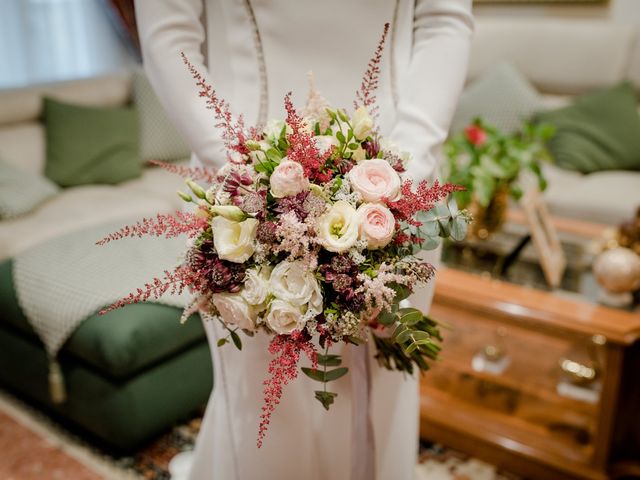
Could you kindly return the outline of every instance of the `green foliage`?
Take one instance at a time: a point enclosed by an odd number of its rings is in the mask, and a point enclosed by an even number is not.
[[[315,397],[323,406],[328,411],[330,406],[334,403],[334,399],[337,397],[337,393],[319,390],[315,392]]]
[[[436,360],[441,348],[439,344],[442,340],[437,323],[430,318],[423,315],[417,308],[401,308],[396,314],[397,325],[391,338],[382,338],[374,336],[377,349],[376,357],[381,366],[388,369],[393,369],[413,373],[415,368],[424,371],[429,370],[428,360]]]
[[[537,179],[540,190],[545,190],[547,183],[541,170],[541,162],[550,159],[545,143],[555,134],[555,128],[547,124],[536,124],[524,123],[520,132],[509,134],[501,132],[478,118],[470,126],[481,130],[487,136],[483,139],[474,141],[464,132],[453,137],[446,142],[444,150],[448,160],[446,176],[448,181],[465,187],[466,191],[454,193],[454,195],[459,205],[464,208],[475,198],[482,207],[488,206],[496,190],[506,186],[514,199],[519,199],[523,193],[517,183],[522,170],[530,170]]]
[[[455,198],[452,195],[446,203],[438,203],[434,208],[426,212],[418,213],[417,220],[423,224],[420,227],[408,226],[412,233],[423,239],[423,243],[415,248],[416,252],[419,250],[433,250],[439,246],[442,238],[450,238],[456,241],[460,241],[464,239],[467,233],[470,218],[467,212],[458,208]]]

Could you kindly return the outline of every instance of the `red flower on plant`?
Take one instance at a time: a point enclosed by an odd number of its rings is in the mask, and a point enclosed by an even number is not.
[[[466,137],[469,142],[475,146],[479,147],[486,143],[488,136],[486,131],[482,127],[477,124],[473,124],[466,127],[464,131]]]

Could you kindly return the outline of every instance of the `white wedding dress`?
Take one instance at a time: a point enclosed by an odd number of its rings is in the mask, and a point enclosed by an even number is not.
[[[440,146],[445,138],[465,76],[472,28],[471,0],[192,0],[136,0],[136,10],[146,72],[165,108],[192,147],[195,161],[219,167],[225,159],[213,116],[206,108],[179,55],[182,51],[230,104],[234,112],[243,114],[249,124],[284,116],[283,97],[291,89],[295,103],[303,108],[308,89],[307,72],[314,71],[317,88],[332,105],[350,108],[368,61],[374,52],[386,21],[391,24],[378,91],[381,132],[414,154],[409,173],[415,180],[435,176]],[[273,417],[262,449],[255,448],[269,356],[266,335],[244,338],[242,352],[229,345],[219,348],[215,345],[222,332],[215,322],[204,323],[212,350],[215,386],[203,422],[189,479],[194,480],[352,480],[352,374],[329,385],[339,395],[328,413],[312,396],[318,384],[302,376],[285,388],[284,396]],[[410,480],[416,460],[418,429],[418,379],[381,369],[370,355],[371,387],[370,415],[375,439],[375,480]],[[412,304],[426,311],[431,303],[431,287],[412,296]],[[351,365],[352,348],[336,345],[336,353],[344,354],[344,364]]]

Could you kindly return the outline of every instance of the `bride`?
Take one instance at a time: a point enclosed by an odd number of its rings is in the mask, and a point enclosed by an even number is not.
[[[417,180],[436,176],[440,145],[444,140],[465,77],[472,29],[471,0],[171,0],[136,0],[136,12],[146,72],[163,105],[192,148],[194,162],[215,167],[223,165],[222,141],[180,55],[182,51],[238,114],[242,113],[249,124],[264,124],[269,118],[284,117],[283,98],[290,89],[299,108],[305,104],[307,71],[314,71],[317,88],[332,105],[349,107],[386,21],[391,23],[377,95],[380,131],[414,155],[408,167],[410,177]],[[418,379],[380,368],[370,355],[366,368],[371,375],[370,412],[375,451],[352,441],[353,373],[335,382],[338,396],[329,413],[312,397],[312,381],[302,376],[287,386],[282,400],[271,421],[269,433],[261,449],[255,445],[268,359],[266,334],[245,340],[242,352],[228,346],[219,348],[215,344],[223,334],[216,322],[204,322],[213,356],[215,386],[204,418],[189,478],[193,480],[357,480],[411,480],[417,453],[418,423]],[[412,297],[413,305],[427,312],[431,299],[431,288]],[[374,457],[374,471],[365,472],[357,459],[360,451]],[[353,350],[344,346],[344,361],[353,367]]]

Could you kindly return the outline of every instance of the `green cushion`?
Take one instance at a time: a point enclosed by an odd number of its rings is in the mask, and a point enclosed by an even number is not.
[[[58,186],[46,178],[42,176],[27,172],[5,162],[0,159],[0,220],[12,219],[18,217],[31,211],[51,197],[56,195],[59,190]]]
[[[557,126],[557,132],[549,144],[549,149],[559,167],[586,173],[607,170],[640,170],[640,117],[637,111],[637,99],[632,86],[627,83],[616,87],[591,93],[578,97],[573,105],[556,110],[538,114],[537,120]]]
[[[139,70],[134,73],[132,91],[133,101],[139,114],[140,130],[141,156],[143,161],[153,160],[172,161],[188,158],[191,152],[180,134],[173,125],[159,101],[143,71]]]
[[[67,392],[67,401],[59,405],[51,404],[48,388],[48,360],[45,352],[38,344],[13,330],[8,330],[0,325],[0,385],[37,403],[55,415],[78,425],[98,439],[119,450],[128,451],[139,448],[143,444],[200,409],[205,403],[211,391],[213,377],[210,353],[207,343],[203,341],[126,381],[110,380],[79,362],[69,355],[62,354],[60,360]]]
[[[85,320],[64,345],[62,351],[95,369],[108,378],[119,379],[126,379],[204,340],[205,334],[199,316],[193,315],[183,326],[179,322],[181,312],[178,308],[157,304],[146,303],[130,305],[101,316],[96,314]],[[8,325],[33,339],[38,338],[20,308],[15,295],[12,274],[12,261],[0,262],[0,325]]]
[[[59,185],[66,187],[88,184],[115,184],[140,176],[142,169],[139,152],[139,127],[136,110],[129,108],[103,108],[73,105],[51,99],[44,98],[44,120],[46,127],[46,139],[47,145],[45,175]]]

